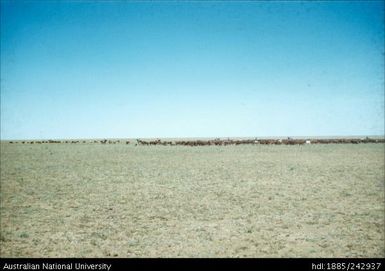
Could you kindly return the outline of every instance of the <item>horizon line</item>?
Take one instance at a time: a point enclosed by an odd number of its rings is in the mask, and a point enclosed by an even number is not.
[[[104,139],[111,140],[125,140],[148,139],[217,139],[215,138],[222,139],[269,139],[285,139],[289,138],[296,139],[333,139],[349,138],[349,139],[370,137],[379,138],[385,138],[385,134],[379,135],[371,135],[365,134],[363,135],[329,135],[307,136],[302,135],[270,136],[200,136],[196,137],[192,136],[174,137],[120,137],[74,137],[68,138],[70,137],[61,138],[57,137],[53,137],[47,138],[48,137],[36,138],[8,138],[4,139],[0,138],[0,142],[13,141],[24,141],[31,140],[35,141],[42,140],[100,140]]]

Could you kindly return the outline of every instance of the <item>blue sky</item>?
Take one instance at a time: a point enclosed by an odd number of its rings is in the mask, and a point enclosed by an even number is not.
[[[384,135],[384,1],[320,2],[194,2],[62,1],[5,1],[1,0],[1,139],[78,138],[194,137],[376,135]]]

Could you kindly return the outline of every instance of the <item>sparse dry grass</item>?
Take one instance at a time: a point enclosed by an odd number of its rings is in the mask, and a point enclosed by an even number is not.
[[[212,146],[208,147],[152,146],[81,144],[60,144],[30,145],[1,143],[1,231],[0,240],[2,257],[384,257],[384,144],[285,146]]]

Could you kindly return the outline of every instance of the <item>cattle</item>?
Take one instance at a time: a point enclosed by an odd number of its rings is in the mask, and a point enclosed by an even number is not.
[[[145,141],[143,141],[139,139],[137,139],[138,144],[141,145],[149,145],[149,143]]]
[[[159,139],[149,141],[145,141],[138,139],[135,146],[139,145],[143,145],[147,146],[151,145],[174,146],[178,145],[183,146],[191,146],[189,147],[198,146],[220,146],[237,145],[248,144],[253,145],[257,144],[266,145],[284,145],[325,144],[354,144],[365,143],[374,142],[372,143],[380,142],[384,143],[385,139],[376,139],[376,140],[367,138],[357,139],[305,139],[307,140],[299,139],[294,139],[289,137],[286,139],[262,139],[258,140],[256,139],[232,140],[228,137],[225,141],[218,138],[211,140],[185,140],[173,142],[169,141],[162,141]],[[113,141],[109,140],[108,143],[113,144],[120,141]],[[105,144],[108,141],[106,140],[100,142]],[[126,141],[126,144],[129,144],[129,141]]]
[[[275,141],[275,145],[282,145],[282,140],[280,139]]]

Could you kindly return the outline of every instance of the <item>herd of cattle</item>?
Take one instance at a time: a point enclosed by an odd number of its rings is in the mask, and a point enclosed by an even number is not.
[[[257,144],[266,145],[293,145],[316,144],[348,144],[371,143],[385,143],[385,139],[372,139],[367,137],[362,139],[315,139],[309,140],[286,138],[288,139],[262,139],[234,140],[230,139],[224,140],[219,139],[211,140],[201,140],[179,141],[171,142],[173,141],[161,141],[160,139],[153,141],[147,141],[137,140],[139,145],[172,145],[195,146],[213,146],[240,145],[249,144],[253,145]]]
[[[160,139],[148,141],[137,139],[134,146],[141,145],[147,146],[152,145],[174,146],[178,145],[187,146],[217,146],[236,145],[247,144],[254,145],[258,144],[265,145],[293,145],[316,144],[349,144],[372,143],[385,143],[385,139],[374,139],[369,137],[358,139],[349,139],[345,138],[337,139],[313,139],[309,140],[299,139],[294,139],[290,138],[284,139],[259,139],[235,140],[229,139],[223,140],[218,138],[213,140],[197,140],[175,141],[161,141]],[[88,143],[111,144],[130,144],[130,141],[112,140],[103,139],[105,140],[94,140],[90,141],[82,140],[66,140],[62,141],[58,140],[34,141],[8,141],[12,144],[16,143],[25,144],[68,143],[66,144]]]

